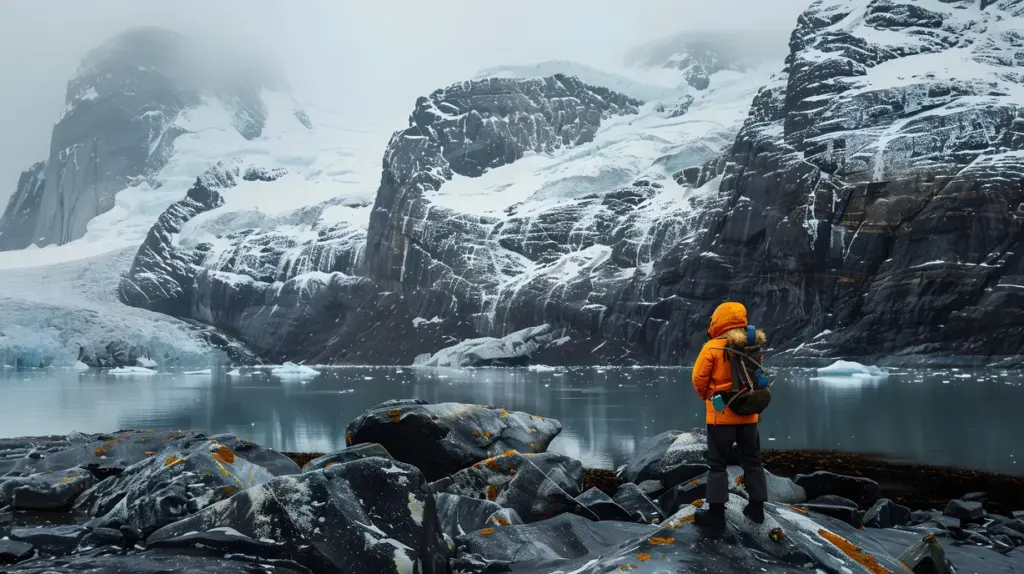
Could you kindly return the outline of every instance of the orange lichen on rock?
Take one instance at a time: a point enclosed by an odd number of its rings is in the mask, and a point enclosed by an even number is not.
[[[107,451],[106,449],[101,447],[97,447],[94,451],[95,456],[105,456],[107,455]]]
[[[491,437],[491,433],[489,431],[485,430],[482,433],[485,438],[489,438]]]
[[[644,562],[650,560],[651,556],[649,553],[638,553],[636,556],[639,561]]]
[[[737,476],[734,481],[737,486],[743,485],[744,483],[744,475],[740,474],[742,475]]]
[[[486,493],[487,499],[492,501],[496,499],[497,495],[497,488],[491,484],[486,487]]]
[[[325,463],[323,467],[324,469],[328,468],[337,464],[338,463],[334,461],[330,461],[330,462]]]
[[[796,506],[790,505],[788,507],[789,509],[802,514],[809,514],[807,510]]]
[[[500,516],[493,516],[488,519],[488,522],[491,522],[500,526],[509,526],[512,524],[508,520]]]
[[[480,434],[478,430],[474,430],[470,433],[475,437],[480,435],[478,434]]]
[[[351,432],[346,432],[345,437],[346,446],[351,446],[352,444],[353,437]]]
[[[694,507],[699,508],[703,507],[704,503],[704,499],[700,499],[696,500],[691,503]]]
[[[481,530],[480,529],[480,534],[485,536],[493,534],[496,530],[493,528],[485,528]]]
[[[235,453],[231,449],[221,444],[211,455],[217,461],[227,464],[233,464],[235,460]]]
[[[506,418],[510,415],[509,414],[506,409],[502,408],[501,410],[500,408],[500,417],[502,418]]]
[[[825,529],[819,529],[818,534],[825,539],[867,570],[873,574],[894,574],[892,571],[879,564],[876,558],[868,554],[862,549],[851,542]]]
[[[144,455],[149,456],[151,456],[155,454],[157,452],[155,451],[144,451]]]
[[[530,432],[534,433],[538,432],[537,428],[535,427],[531,427]]]
[[[393,408],[388,411],[387,415],[392,423],[396,423],[400,421],[401,417],[401,408]]]
[[[104,441],[102,444],[105,446],[111,446],[118,443],[118,439],[112,439],[110,440]]]
[[[165,459],[163,466],[167,467],[183,463],[184,461],[183,459],[174,455],[171,455]]]
[[[647,541],[653,545],[667,545],[672,544],[676,541],[674,537],[652,537]]]
[[[537,446],[536,443],[532,442],[530,443],[529,443],[531,448],[535,450],[537,450]]]

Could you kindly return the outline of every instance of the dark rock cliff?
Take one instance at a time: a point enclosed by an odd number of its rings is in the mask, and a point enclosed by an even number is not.
[[[225,328],[271,359],[400,363],[468,337],[495,337],[546,324],[558,342],[534,358],[548,363],[688,363],[704,339],[712,309],[726,299],[744,302],[752,322],[766,329],[776,350],[797,357],[835,356],[915,360],[920,356],[986,361],[1019,355],[1024,344],[1024,265],[1021,248],[1024,193],[1024,114],[1021,107],[1022,36],[1009,24],[1024,15],[1018,3],[951,0],[925,7],[908,1],[817,1],[798,19],[784,69],[755,96],[742,129],[729,149],[710,162],[681,169],[672,180],[638,179],[564,201],[515,203],[501,215],[470,215],[431,201],[454,176],[475,177],[515,162],[529,152],[548,152],[592,141],[603,118],[636,113],[640,101],[563,76],[532,80],[491,79],[458,84],[418,100],[408,128],[395,133],[384,154],[382,178],[363,245],[359,229],[320,230],[318,240],[304,243],[270,228],[227,237],[229,250],[176,246],[177,256],[159,253],[172,231],[151,234],[136,266],[121,288],[126,301]],[[295,248],[306,253],[303,266],[288,263]],[[316,251],[343,235],[341,247]]]
[[[196,68],[205,57],[190,52],[187,41],[176,32],[147,26],[124,32],[86,55],[75,78],[68,83],[65,110],[53,129],[48,160],[25,172],[0,221],[0,250],[20,249],[32,245],[60,245],[81,237],[91,219],[114,208],[114,195],[127,187],[141,184],[164,167],[174,150],[174,140],[187,131],[176,122],[182,112],[200,105],[205,94],[219,98],[231,114],[230,122],[247,140],[260,136],[267,113],[260,95],[262,83],[251,78],[231,78],[229,74],[205,75]]]

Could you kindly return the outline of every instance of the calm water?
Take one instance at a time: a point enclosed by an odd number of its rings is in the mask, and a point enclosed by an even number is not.
[[[668,429],[687,429],[703,425],[703,406],[694,393],[686,369],[575,369],[556,371],[493,369],[332,368],[305,382],[282,380],[261,369],[245,377],[232,377],[219,370],[205,376],[170,373],[146,377],[116,376],[97,371],[0,371],[0,436],[62,434],[70,431],[105,432],[123,428],[196,428],[210,433],[229,432],[281,450],[322,452],[344,446],[345,425],[367,408],[391,398],[421,398],[433,402],[455,401],[497,405],[560,419],[565,429],[552,448],[579,458],[589,465],[611,467],[622,463],[643,439]],[[898,458],[1024,474],[1024,439],[1024,374],[1001,371],[904,372],[877,381],[818,380],[808,371],[783,372],[774,390],[773,402],[762,423],[762,441],[765,448],[830,448],[881,453]]]

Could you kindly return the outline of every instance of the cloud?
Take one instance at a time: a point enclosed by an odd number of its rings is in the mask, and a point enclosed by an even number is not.
[[[522,0],[515,2],[468,0],[383,0],[347,2],[332,0],[178,0],[172,1],[104,0],[100,2],[11,0],[4,3],[4,17],[0,24],[0,74],[5,87],[0,92],[0,125],[5,127],[0,165],[0,203],[13,191],[19,172],[48,155],[50,131],[64,104],[65,87],[84,54],[116,33],[133,26],[158,25],[214,39],[212,45],[242,49],[277,65],[300,93],[322,105],[352,110],[356,116],[375,116],[400,128],[415,98],[450,83],[469,78],[482,67],[543,59],[572,59],[603,68],[621,66],[625,53],[639,44],[686,31],[749,31],[776,38],[782,48],[797,17],[809,0],[585,0]]]

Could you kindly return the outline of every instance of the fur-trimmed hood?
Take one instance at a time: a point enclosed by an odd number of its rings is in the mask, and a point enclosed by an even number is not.
[[[746,328],[734,328],[726,332],[724,336],[729,347],[742,348],[747,347],[747,332]],[[761,346],[765,345],[766,339],[766,334],[761,329],[755,329],[755,344]]]

